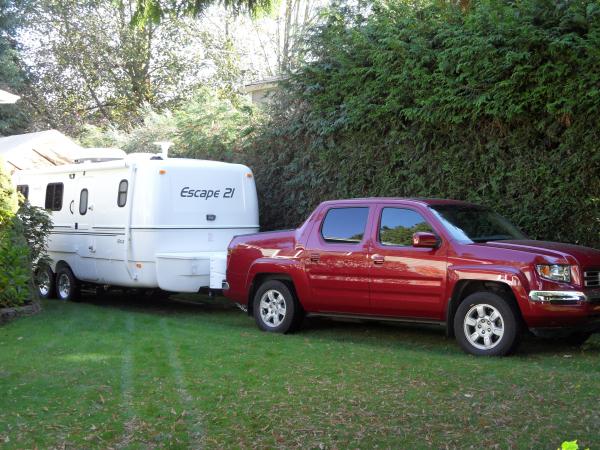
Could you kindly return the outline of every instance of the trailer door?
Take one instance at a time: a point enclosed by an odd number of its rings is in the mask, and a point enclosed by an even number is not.
[[[79,263],[77,268],[73,268],[77,277],[86,281],[97,281],[96,254],[96,248],[97,240],[93,229],[94,215],[94,200],[99,194],[96,188],[93,177],[85,176],[80,179],[78,184],[78,188],[75,193],[73,216],[75,220],[74,226],[77,240],[77,252]]]

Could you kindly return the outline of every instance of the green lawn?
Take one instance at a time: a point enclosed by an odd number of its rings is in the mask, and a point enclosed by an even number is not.
[[[299,334],[286,336],[261,333],[252,320],[225,301],[212,301],[198,295],[198,305],[114,297],[103,301],[90,297],[82,304],[45,301],[43,313],[0,327],[0,448],[228,448],[271,447],[334,448],[398,448],[447,447],[556,449],[562,441],[575,439],[593,449],[600,445],[600,335],[595,335],[582,350],[528,338],[515,357],[487,360],[466,355],[438,329],[309,320]]]

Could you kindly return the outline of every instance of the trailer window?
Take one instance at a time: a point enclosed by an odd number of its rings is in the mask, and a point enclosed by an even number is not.
[[[126,205],[127,199],[128,185],[128,181],[126,180],[121,180],[119,184],[118,193],[118,197],[117,201],[118,207],[123,207]]]
[[[84,215],[87,213],[88,205],[88,190],[86,189],[82,189],[80,193],[79,207],[79,211],[80,215]]]
[[[361,242],[363,238],[369,213],[369,208],[365,207],[351,207],[347,208],[334,208],[329,210],[323,222],[321,233],[325,241],[333,243],[345,243],[356,244]]]
[[[27,185],[17,185],[17,192],[21,194],[25,199],[28,199],[29,190],[29,186]]]
[[[49,183],[46,190],[45,209],[53,211],[60,211],[62,208],[63,196],[63,192],[64,188],[63,183]]]

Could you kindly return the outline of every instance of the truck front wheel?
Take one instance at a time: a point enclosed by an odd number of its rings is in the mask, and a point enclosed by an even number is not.
[[[454,329],[457,342],[468,353],[480,356],[502,356],[508,354],[516,348],[520,335],[520,323],[516,312],[510,304],[500,296],[490,292],[477,292],[467,297],[459,306],[454,317]]]
[[[253,311],[255,320],[258,326],[261,330],[271,332],[286,333],[294,329],[301,311],[296,299],[290,288],[283,282],[276,280],[270,280],[263,283],[255,293],[253,304]]]

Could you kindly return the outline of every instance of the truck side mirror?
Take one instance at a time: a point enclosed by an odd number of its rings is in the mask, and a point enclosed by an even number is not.
[[[437,248],[439,244],[439,240],[437,236],[433,233],[429,232],[417,232],[413,234],[412,243],[413,241],[413,247],[426,248]]]

